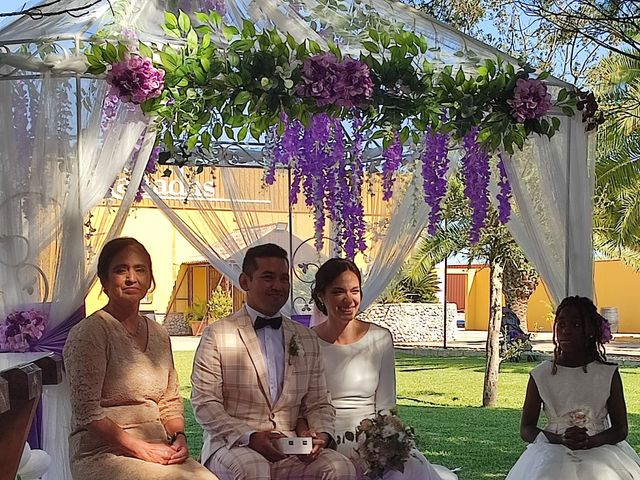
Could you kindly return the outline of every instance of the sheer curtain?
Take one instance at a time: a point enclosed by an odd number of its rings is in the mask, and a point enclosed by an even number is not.
[[[313,217],[301,197],[296,205],[289,204],[289,175],[286,169],[276,170],[276,183],[268,188],[262,186],[262,170],[257,168],[225,166],[210,174],[217,177],[215,198],[207,198],[195,191],[193,185],[198,185],[191,173],[174,168],[173,177],[182,183],[182,190],[189,193],[185,204],[178,208],[163,199],[152,184],[146,190],[151,198],[177,229],[209,263],[230,279],[237,287],[244,252],[251,246],[264,243],[276,243],[288,251],[293,273],[291,299],[282,311],[287,314],[311,314],[310,291],[316,269],[330,257],[344,254],[336,250],[336,245],[328,233],[322,251],[317,252],[314,247]],[[365,254],[357,256],[356,261],[362,267],[364,282],[363,309],[377,298],[400,268],[413,247],[428,218],[428,209],[422,198],[421,176],[410,168],[398,178],[392,202],[383,202],[377,174],[372,175],[374,195],[363,193],[370,230],[366,239],[368,248]],[[332,231],[328,224],[326,232]]]
[[[96,252],[105,241],[119,233],[128,208],[132,203],[154,140],[154,130],[148,129],[135,164],[130,166],[131,186],[126,193],[120,213],[115,221],[94,232],[89,232],[85,227],[88,212],[102,199],[117,176],[130,161],[138,139],[147,127],[147,120],[139,113],[121,106],[113,113],[109,127],[101,126],[106,85],[103,81],[47,75],[28,79],[15,78],[0,80],[0,254],[0,320],[13,311],[28,308],[40,308],[48,313],[47,329],[33,351],[60,351],[70,327],[81,318],[84,298],[95,275],[95,258],[86,247],[91,244]],[[41,436],[30,437],[30,441],[45,449],[53,457],[48,479],[69,480],[67,442],[70,414],[65,385],[43,388]]]
[[[563,118],[560,131],[550,140],[545,137],[533,136],[522,151],[515,154],[509,161],[505,161],[506,171],[513,190],[513,213],[507,226],[527,257],[536,268],[543,279],[555,304],[568,295],[593,296],[593,284],[592,203],[594,187],[594,156],[588,154],[589,139],[579,115],[571,118]]]

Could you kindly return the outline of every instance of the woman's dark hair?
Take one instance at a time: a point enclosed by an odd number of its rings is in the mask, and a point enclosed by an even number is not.
[[[586,297],[574,296],[570,296],[563,299],[556,311],[553,328],[553,339],[554,349],[552,373],[557,373],[557,360],[562,351],[560,346],[556,340],[556,322],[559,315],[562,310],[568,308],[574,308],[583,320],[584,345],[586,353],[582,371],[587,372],[587,359],[594,358],[601,363],[610,364],[606,359],[606,352],[602,338],[602,322],[607,321],[598,312],[592,300]]]
[[[136,248],[140,250],[148,263],[151,276],[151,290],[155,289],[155,280],[153,276],[152,262],[149,254],[145,247],[136,239],[129,237],[119,237],[107,242],[102,249],[98,260],[97,271],[97,275],[104,287],[108,279],[109,272],[109,268],[113,260],[119,253],[128,248]]]
[[[322,264],[316,273],[314,285],[311,292],[312,298],[316,306],[323,314],[327,315],[327,311],[326,307],[319,297],[325,290],[327,286],[334,282],[341,274],[347,271],[353,272],[357,277],[360,284],[362,283],[361,274],[357,266],[351,260],[339,258],[333,258]]]

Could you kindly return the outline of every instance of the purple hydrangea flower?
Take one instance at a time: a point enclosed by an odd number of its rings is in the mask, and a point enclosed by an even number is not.
[[[41,338],[46,326],[47,317],[43,312],[33,309],[14,312],[8,315],[3,324],[0,325],[0,349],[15,352],[24,352],[28,351],[30,346],[34,344],[37,340]]]
[[[361,61],[346,57],[340,65],[341,74],[340,81],[336,84],[337,96],[336,105],[344,107],[351,108],[363,105],[373,96],[373,82],[370,75],[369,67]]]
[[[303,64],[302,71],[302,77],[303,83],[296,88],[298,95],[314,98],[318,106],[324,106],[336,103],[337,97],[335,86],[338,82],[340,78],[340,70],[337,57],[330,53],[319,54],[306,59]]]
[[[544,116],[551,108],[551,95],[548,93],[546,85],[541,81],[537,79],[521,79],[517,80],[512,99],[506,101],[512,108],[511,112],[513,117],[520,123],[524,123],[527,119],[538,119]]]
[[[112,65],[111,70],[107,76],[107,80],[114,88],[118,96],[122,101],[136,104],[140,104],[147,100],[159,97],[161,95],[164,85],[164,71],[154,67],[151,60],[137,55],[131,55],[123,60]]]
[[[349,108],[363,105],[373,94],[373,84],[368,66],[362,62],[347,57],[341,63],[333,53],[324,53],[306,59],[303,64],[302,71],[302,84],[297,86],[296,93],[301,96],[313,98],[318,106],[336,105]]]

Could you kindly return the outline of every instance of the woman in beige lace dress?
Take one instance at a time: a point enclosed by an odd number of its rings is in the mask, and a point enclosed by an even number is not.
[[[80,322],[71,331],[64,350],[64,360],[70,384],[73,419],[70,440],[70,462],[74,480],[182,480],[211,480],[217,478],[189,457],[184,429],[183,404],[178,392],[178,386],[168,334],[162,327],[139,314],[139,304],[153,283],[151,259],[143,245],[131,238],[118,238],[104,245],[98,264],[98,276],[109,300],[106,306]]]

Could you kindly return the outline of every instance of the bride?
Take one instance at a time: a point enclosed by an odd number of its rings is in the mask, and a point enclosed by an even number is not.
[[[362,419],[373,416],[378,411],[395,407],[396,402],[394,348],[390,332],[382,327],[356,319],[361,300],[361,275],[356,265],[347,259],[333,258],[324,263],[317,272],[312,296],[317,307],[328,319],[313,328],[320,340],[321,351],[324,361],[328,387],[336,412],[335,431],[338,451],[351,458],[358,468],[357,454],[353,451],[357,444],[345,438],[345,432],[354,432]],[[406,463],[404,473],[393,470],[386,471],[383,480],[454,480],[458,477],[444,467],[430,464],[422,454],[414,449]]]

